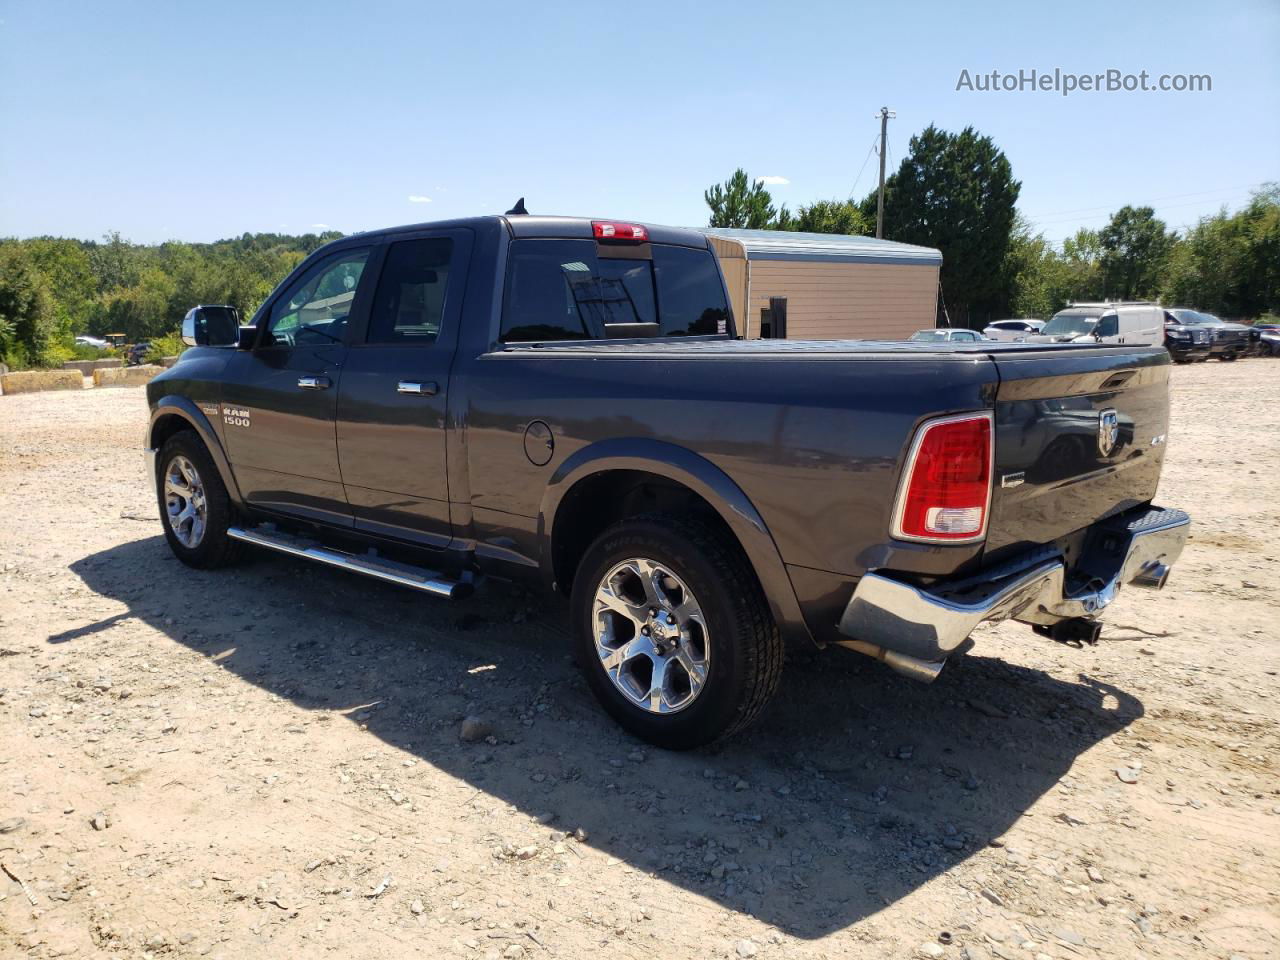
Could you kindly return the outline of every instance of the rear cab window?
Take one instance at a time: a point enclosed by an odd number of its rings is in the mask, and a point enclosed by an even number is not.
[[[730,331],[730,309],[713,251],[660,243],[607,247],[592,240],[527,238],[512,241],[508,262],[500,340],[507,343],[725,335]]]

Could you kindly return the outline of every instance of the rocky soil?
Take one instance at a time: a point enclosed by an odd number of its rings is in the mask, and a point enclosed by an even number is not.
[[[285,558],[262,555],[233,570],[205,574],[181,567],[165,548],[139,452],[146,403],[139,388],[0,397],[0,956],[181,957],[658,957],[1255,958],[1280,955],[1280,680],[1280,513],[1278,509],[1280,362],[1251,360],[1174,369],[1174,419],[1161,500],[1194,512],[1194,538],[1163,593],[1124,592],[1096,649],[1059,647],[1014,624],[980,630],[975,649],[924,688],[852,653],[803,653],[790,660],[779,699],[751,732],[719,748],[675,756],[654,751],[620,733],[596,707],[566,653],[564,611],[556,600],[496,587],[455,606]]]

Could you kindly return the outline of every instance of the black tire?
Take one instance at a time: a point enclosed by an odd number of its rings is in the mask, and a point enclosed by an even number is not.
[[[1225,353],[1219,357],[1220,360],[1226,362],[1233,362],[1238,358],[1238,354],[1234,353]]]
[[[194,431],[180,431],[167,439],[157,456],[155,483],[161,520],[169,547],[177,558],[186,565],[200,569],[212,569],[228,565],[238,560],[242,552],[240,543],[229,538],[226,530],[236,522],[235,511],[220,474],[200,437]],[[165,477],[173,461],[180,456],[186,458],[194,467],[203,486],[206,514],[203,534],[193,546],[185,545],[174,532],[166,504]]]
[[[756,576],[737,545],[705,523],[687,517],[645,516],[623,521],[608,529],[587,549],[576,572],[571,597],[575,653],[584,667],[591,689],[609,714],[632,734],[662,748],[682,751],[740,732],[758,717],[777,690],[782,671],[784,646]],[[604,670],[595,643],[594,605],[597,589],[614,566],[631,558],[647,558],[667,568],[688,586],[705,615],[710,655],[705,685],[688,706],[672,714],[655,714],[636,705],[617,688]]]

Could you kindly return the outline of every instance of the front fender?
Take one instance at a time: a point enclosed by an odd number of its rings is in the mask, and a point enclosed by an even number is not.
[[[777,546],[758,511],[737,484],[715,464],[684,447],[648,438],[615,438],[594,443],[575,452],[559,465],[544,491],[538,518],[540,565],[548,583],[554,579],[551,533],[563,498],[577,483],[593,475],[610,470],[636,470],[659,475],[689,488],[712,506],[733,532],[757,575],[780,631],[811,637]]]
[[[243,501],[230,464],[218,435],[203,410],[189,398],[178,395],[165,395],[154,404],[146,435],[146,448],[154,451],[159,445],[157,441],[157,424],[166,417],[177,416],[186,422],[201,438],[209,452],[232,501],[239,506]]]

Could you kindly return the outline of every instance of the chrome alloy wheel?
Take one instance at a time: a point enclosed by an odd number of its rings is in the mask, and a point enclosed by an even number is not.
[[[199,545],[205,533],[207,518],[206,494],[203,483],[196,469],[189,459],[178,454],[170,460],[165,470],[164,483],[164,498],[167,522],[172,533],[183,546],[192,549]]]
[[[615,565],[602,579],[596,591],[593,606],[593,631],[596,650],[608,679],[631,703],[652,714],[670,714],[685,709],[697,698],[706,684],[710,660],[710,644],[705,618],[694,595],[679,577],[662,564],[643,558],[631,558]]]

